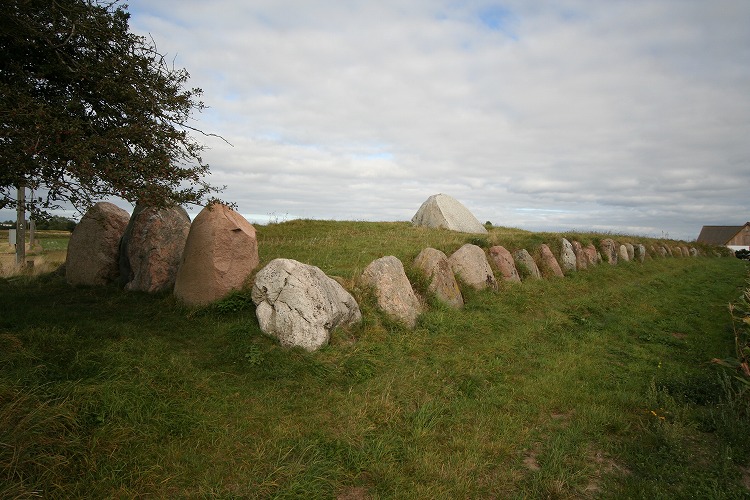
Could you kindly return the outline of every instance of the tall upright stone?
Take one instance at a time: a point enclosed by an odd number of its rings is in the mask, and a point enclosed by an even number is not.
[[[448,260],[455,274],[465,283],[475,289],[497,288],[497,282],[484,252],[480,246],[467,243],[460,248],[450,256]]]
[[[504,281],[517,282],[522,281],[516,268],[512,254],[507,249],[502,246],[497,245],[490,248],[489,251],[490,260],[494,263]]]
[[[616,265],[618,262],[618,247],[614,241],[610,237],[602,240],[600,245],[602,254],[607,262],[611,265]]]
[[[216,203],[205,207],[193,221],[186,242],[181,262],[175,279],[174,295],[188,305],[204,305],[222,298],[233,290],[241,289],[247,278],[259,264],[258,248],[255,229],[246,219],[226,205]]]
[[[577,271],[577,263],[576,254],[574,250],[573,246],[566,238],[562,238],[561,241],[560,266],[563,272],[567,274],[573,272]]]
[[[454,274],[447,257],[444,253],[439,250],[432,248],[424,248],[416,258],[414,262],[414,267],[420,270],[427,276],[430,281],[428,291],[435,295],[437,299],[452,308],[459,309],[464,306],[464,300]]]
[[[121,284],[128,290],[144,291],[152,293],[171,290],[174,286],[177,273],[191,224],[189,216],[183,207],[175,206],[160,208],[137,205],[121,240],[119,259]]]
[[[635,257],[635,248],[633,244],[629,243],[625,243],[626,251],[627,249],[628,260],[630,261],[634,261]]]
[[[585,252],[588,258],[589,265],[594,266],[598,265],[601,261],[601,254],[597,250],[593,243],[589,243],[584,249]]]
[[[364,285],[369,286],[374,290],[379,308],[389,316],[409,328],[414,328],[419,315],[422,310],[422,306],[411,285],[405,273],[402,262],[394,256],[386,256],[371,262],[364,270],[361,278]]]
[[[520,249],[513,253],[513,256],[522,279],[541,279],[542,277],[541,273],[534,259],[526,249]]]
[[[618,252],[618,261],[626,262],[630,261],[629,254],[628,250],[625,244],[621,244],[619,247]]]
[[[120,240],[128,224],[130,216],[126,211],[109,202],[99,202],[90,208],[75,228],[69,241],[65,269],[67,282],[74,285],[104,285],[115,282],[119,276],[118,256]]]
[[[587,253],[584,249],[580,242],[574,241],[570,243],[572,245],[576,260],[576,266],[577,270],[587,269],[589,266],[589,257]]]
[[[435,228],[442,228],[454,231],[469,233],[487,234],[487,230],[465,206],[455,199],[445,194],[437,194],[429,197],[420,207],[414,216],[411,221],[414,225]]]
[[[563,277],[564,274],[560,266],[550,248],[545,244],[541,244],[539,248],[540,266],[539,266],[543,276],[548,277]]]
[[[635,257],[638,262],[643,263],[645,260],[647,255],[646,251],[646,247],[642,244],[638,243],[640,244],[635,245]]]

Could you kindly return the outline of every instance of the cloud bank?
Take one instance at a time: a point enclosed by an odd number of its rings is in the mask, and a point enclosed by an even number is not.
[[[409,220],[427,197],[443,191],[464,203],[481,221],[533,230],[589,229],[694,239],[703,224],[739,225],[750,219],[747,202],[750,168],[750,3],[744,0],[669,0],[533,2],[514,0],[496,4],[478,1],[260,1],[130,0],[131,30],[152,36],[161,51],[191,73],[190,85],[201,87],[210,109],[197,117],[197,127],[221,135],[233,145],[207,138],[213,183],[228,186],[222,197],[237,203],[240,212],[278,216],[364,220]]]

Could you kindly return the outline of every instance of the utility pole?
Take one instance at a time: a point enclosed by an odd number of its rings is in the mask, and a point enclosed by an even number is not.
[[[25,230],[26,226],[25,215],[25,184],[18,185],[17,198],[16,245],[16,262],[17,266],[22,267],[25,265]]]
[[[29,245],[32,252],[34,251],[34,246],[36,242],[35,239],[35,222],[33,218],[33,210],[30,215],[29,222]],[[32,208],[34,205],[34,190],[32,187],[31,192],[31,200]]]

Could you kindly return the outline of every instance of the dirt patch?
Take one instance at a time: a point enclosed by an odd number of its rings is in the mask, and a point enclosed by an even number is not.
[[[365,500],[370,498],[367,492],[367,489],[363,487],[348,487],[339,492],[336,497],[336,500]]]
[[[594,464],[594,472],[587,485],[583,491],[588,495],[595,495],[601,491],[601,480],[604,475],[629,475],[630,471],[624,466],[618,463],[612,458],[600,450],[590,449],[587,455],[590,463]]]

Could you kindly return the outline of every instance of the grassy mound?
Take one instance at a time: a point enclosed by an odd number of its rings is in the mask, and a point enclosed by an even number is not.
[[[742,480],[750,460],[748,407],[737,382],[709,360],[734,354],[731,320],[726,304],[741,295],[748,264],[728,258],[661,258],[615,266],[602,265],[561,279],[501,285],[499,291],[464,291],[467,307],[457,312],[433,303],[411,332],[379,315],[368,292],[352,287],[365,319],[356,329],[334,331],[330,345],[315,353],[283,349],[259,331],[248,292],[238,292],[204,309],[186,309],[167,294],[155,296],[109,288],[72,288],[54,274],[0,280],[0,497],[31,496],[279,497],[333,498],[686,497],[732,498],[748,494]],[[312,264],[352,285],[363,268],[375,258],[394,254],[407,265],[428,245],[450,254],[466,242],[534,250],[540,243],[555,245],[560,236],[493,227],[486,238],[415,227],[405,223],[294,221],[257,228],[262,264],[280,256]],[[585,244],[609,236],[620,242],[649,242],[643,238],[590,234],[564,235]]]

